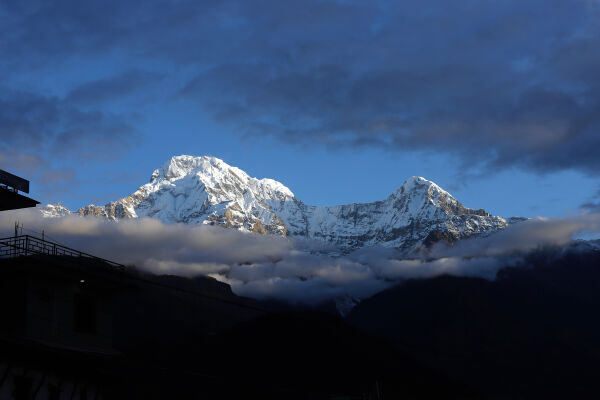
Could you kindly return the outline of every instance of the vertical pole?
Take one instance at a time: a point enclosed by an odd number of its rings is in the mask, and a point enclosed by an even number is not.
[[[15,257],[17,253],[16,252],[16,248],[18,232],[18,221],[15,221],[15,234],[13,244],[12,250],[11,248],[12,257]]]

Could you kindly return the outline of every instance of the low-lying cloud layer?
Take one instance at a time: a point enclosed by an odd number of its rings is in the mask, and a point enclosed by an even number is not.
[[[230,284],[237,294],[258,298],[276,298],[294,302],[314,303],[347,294],[355,297],[364,298],[409,278],[425,278],[446,274],[494,279],[498,270],[519,260],[519,256],[525,252],[548,246],[568,244],[577,233],[600,233],[600,214],[590,214],[575,218],[541,219],[522,222],[503,231],[485,238],[464,241],[453,247],[435,246],[422,258],[402,259],[394,249],[370,248],[337,258],[307,252],[307,244],[279,237],[254,235],[212,226],[166,225],[154,219],[125,220],[117,223],[99,219],[74,216],[52,219],[42,218],[36,210],[0,213],[0,233],[4,237],[12,235],[15,221],[20,221],[26,229],[24,233],[44,230],[48,238],[99,256],[159,274],[172,274],[190,277],[200,275],[208,275]]]

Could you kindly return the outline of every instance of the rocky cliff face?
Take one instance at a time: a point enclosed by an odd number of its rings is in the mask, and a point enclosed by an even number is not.
[[[281,183],[270,179],[257,179],[215,157],[176,156],[152,173],[150,181],[131,195],[102,206],[89,205],[78,210],[77,214],[85,216],[91,215],[117,221],[122,219],[145,217],[156,218],[166,223],[212,224],[258,234],[270,234],[320,240],[337,247],[343,252],[374,245],[410,250],[441,239],[451,241],[475,235],[487,234],[506,227],[512,221],[491,215],[482,209],[476,210],[466,208],[451,195],[432,182],[420,177],[412,177],[386,199],[379,202],[325,207],[307,206]],[[49,205],[42,209],[43,215],[50,217],[67,215],[70,211],[59,205]]]

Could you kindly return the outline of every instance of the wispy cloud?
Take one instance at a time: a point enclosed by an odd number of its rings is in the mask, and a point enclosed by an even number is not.
[[[89,162],[93,160],[113,160],[129,148],[139,133],[124,116],[96,110],[84,110],[53,96],[46,96],[31,92],[0,87],[0,161],[14,173],[22,174],[42,185],[46,193],[66,185],[74,186],[76,182],[76,170],[70,165],[65,166],[65,161],[72,161],[79,165],[83,161]]]
[[[590,200],[584,203],[579,207],[590,212],[600,212],[600,190],[599,190],[595,193],[594,197],[589,199]]]
[[[137,70],[125,72],[121,74],[84,83],[70,91],[64,101],[76,104],[88,104],[109,102],[130,95],[140,89],[146,87],[152,83],[162,78],[162,75],[150,72]]]

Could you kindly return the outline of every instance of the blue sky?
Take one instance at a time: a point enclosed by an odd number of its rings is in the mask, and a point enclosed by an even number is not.
[[[0,2],[0,166],[32,181],[32,196],[45,203],[61,201],[71,209],[92,203],[101,204],[129,194],[148,180],[153,170],[176,154],[215,155],[257,177],[270,177],[282,182],[307,204],[327,205],[384,199],[410,175],[421,175],[445,187],[467,206],[486,209],[497,215],[562,216],[600,208],[600,4],[597,0],[457,1],[356,2],[352,1],[133,1],[63,1]]]

